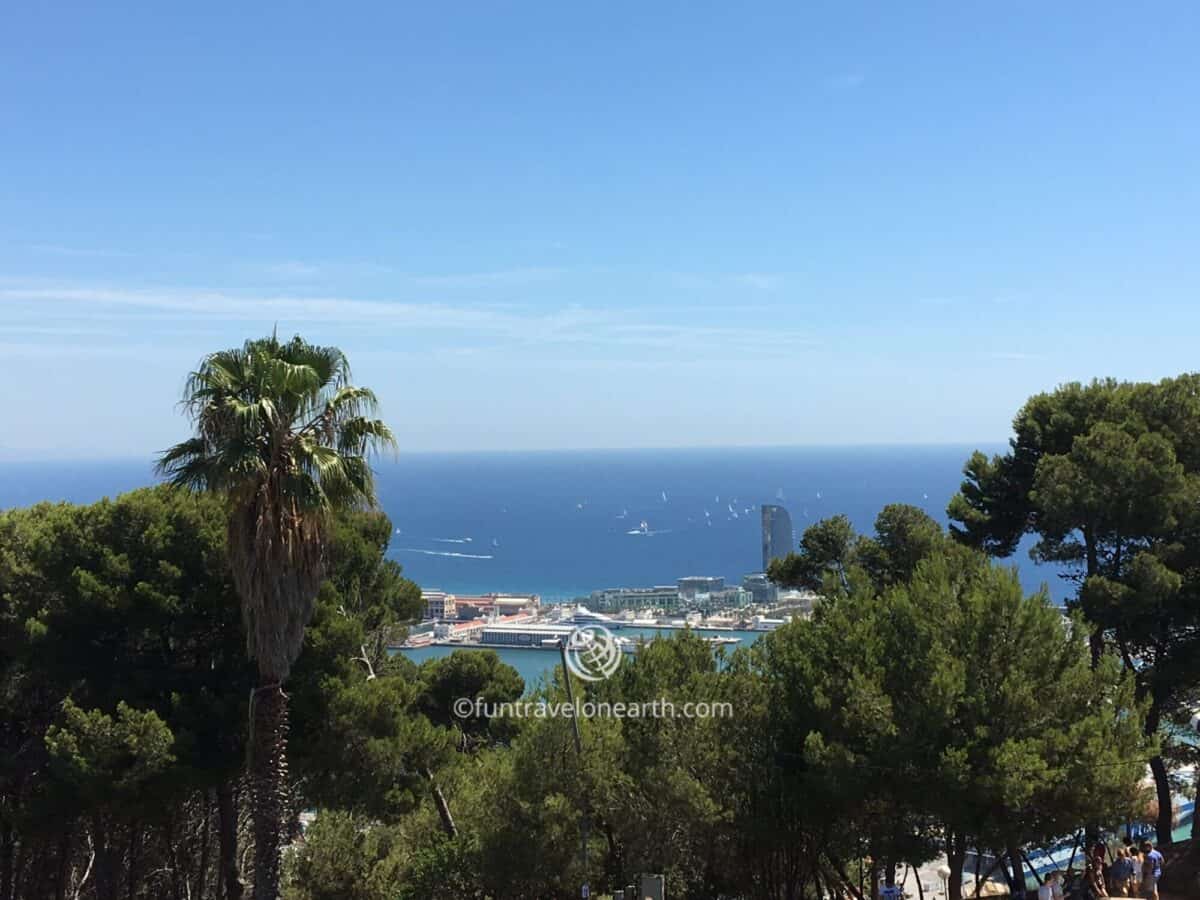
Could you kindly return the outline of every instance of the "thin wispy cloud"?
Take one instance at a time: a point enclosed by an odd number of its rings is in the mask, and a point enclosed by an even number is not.
[[[130,258],[134,255],[127,251],[105,248],[82,247],[51,243],[28,243],[21,245],[25,250],[38,254],[62,257],[108,259],[121,258]]]
[[[988,358],[1000,361],[1031,361],[1038,360],[1042,358],[1040,354],[1018,351],[994,351],[984,354]]]
[[[418,287],[467,288],[509,285],[525,285],[552,281],[566,274],[566,269],[555,267],[525,267],[502,270],[479,272],[418,275],[405,276],[405,282]]]
[[[313,323],[340,329],[369,330],[373,334],[425,331],[449,347],[489,347],[572,346],[597,351],[610,350],[702,353],[706,352],[784,354],[814,343],[813,335],[798,329],[691,324],[688,311],[677,308],[637,309],[593,308],[570,303],[552,308],[356,299],[347,297],[263,296],[199,290],[156,290],[67,286],[56,288],[43,286],[0,288],[0,311],[27,315],[32,307],[89,316],[96,312],[122,313],[143,323],[146,310],[181,318],[226,323],[280,323],[290,327]]]
[[[286,259],[258,263],[238,264],[233,267],[238,272],[251,276],[279,282],[305,282],[326,281],[351,278],[368,278],[392,275],[395,271],[393,267],[378,262],[358,260],[341,260],[331,261],[296,259]]]
[[[758,273],[745,273],[734,277],[736,281],[747,286],[760,290],[768,291],[773,290],[779,287],[782,281],[781,277],[777,275]]]
[[[43,325],[37,325],[33,326],[0,322],[0,333],[6,336],[19,335],[63,337],[84,336],[97,337],[101,336],[116,337],[123,336],[126,332],[120,329],[90,325],[69,325],[65,326]]]
[[[369,278],[386,276],[393,287],[438,290],[477,289],[526,286],[552,282],[569,273],[567,269],[556,267],[522,267],[490,271],[418,274],[401,272],[391,265],[370,261],[324,261],[290,259],[240,265],[236,267],[243,272],[273,281],[300,282],[332,281],[350,278]]]
[[[158,310],[184,316],[214,318],[229,321],[259,320],[276,318],[297,322],[332,322],[353,321],[401,325],[408,327],[451,327],[482,326],[494,320],[495,315],[480,307],[458,307],[432,303],[370,301],[338,297],[258,296],[201,290],[160,290],[78,287],[50,288],[0,288],[0,301],[51,304],[73,303],[88,307]]]
[[[728,290],[742,288],[748,288],[758,291],[774,291],[784,283],[784,276],[776,273],[749,272],[732,274],[722,273],[671,272],[666,274],[673,286],[686,290]]]
[[[260,267],[262,272],[270,277],[288,279],[303,279],[312,277],[320,274],[322,270],[320,266],[312,263],[307,263],[295,260],[265,264]]]
[[[43,360],[48,359],[97,358],[134,358],[142,360],[154,359],[164,361],[178,359],[178,352],[160,341],[152,341],[117,343],[105,343],[89,338],[85,341],[72,342],[0,341],[0,353],[7,357]]]

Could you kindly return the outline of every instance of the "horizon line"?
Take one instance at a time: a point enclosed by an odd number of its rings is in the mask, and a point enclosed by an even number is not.
[[[398,462],[405,457],[511,455],[614,453],[701,452],[773,450],[837,450],[907,448],[981,448],[1008,445],[1008,438],[977,441],[963,440],[931,441],[881,441],[745,444],[712,444],[632,446],[547,447],[470,449],[455,448],[449,449],[400,450],[394,454],[372,456],[373,465]],[[0,464],[17,463],[143,462],[153,464],[161,450],[143,455],[131,453],[94,454],[86,455],[81,451],[69,450],[60,455],[56,450],[46,448],[21,450],[11,454],[4,448],[0,448]]]

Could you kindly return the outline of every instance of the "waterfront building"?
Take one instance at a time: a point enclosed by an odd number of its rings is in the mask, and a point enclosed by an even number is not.
[[[755,573],[744,576],[741,587],[750,594],[753,603],[762,605],[776,602],[778,594],[778,588],[765,573]]]
[[[761,508],[762,542],[762,569],[765,573],[769,568],[771,561],[785,556],[794,549],[795,539],[790,515],[783,506],[772,504],[764,504]]]
[[[480,635],[480,644],[525,647],[541,647],[561,639],[565,640],[576,628],[572,625],[516,624],[492,624],[482,628]]]
[[[592,592],[589,599],[589,608],[610,612],[614,612],[629,609],[656,609],[673,610],[678,609],[680,598],[677,586],[668,585],[643,588],[611,588]]]
[[[443,622],[434,626],[434,636],[439,640],[448,640],[456,642],[477,638],[487,624],[483,619],[477,619],[473,621],[462,623],[453,623]]]
[[[492,596],[494,609],[498,615],[510,615],[515,613],[536,612],[540,609],[540,597],[534,594],[526,595],[498,594]]]
[[[698,595],[707,594],[707,595],[724,590],[725,586],[724,578],[720,576],[688,576],[677,580],[679,598],[687,602],[695,602]]]
[[[477,596],[456,596],[455,601],[458,619],[469,619],[481,616],[487,617],[494,614],[503,616],[521,612],[537,612],[540,608],[540,597],[535,594],[500,594],[491,593]]]
[[[422,590],[422,596],[425,606],[425,619],[434,621],[451,620],[456,619],[456,599],[454,595],[434,590]]]
[[[471,641],[481,639],[481,635],[489,628],[511,628],[534,624],[536,620],[536,613],[525,611],[499,618],[491,617],[478,617],[465,621],[436,623],[433,632],[436,639],[454,642]]]
[[[819,595],[809,590],[793,589],[779,592],[771,613],[785,615],[796,615],[802,618],[810,618],[816,603],[820,600]]]
[[[753,602],[753,595],[743,587],[736,587],[730,586],[720,590],[712,592],[708,595],[709,605],[711,609],[726,609],[737,608],[749,605]]]
[[[759,615],[754,617],[748,624],[748,630],[753,631],[772,631],[780,627],[790,621],[790,618],[769,618]]]

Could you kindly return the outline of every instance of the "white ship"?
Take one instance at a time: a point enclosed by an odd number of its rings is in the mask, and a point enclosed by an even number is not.
[[[568,621],[572,624],[578,626],[601,626],[610,630],[621,628],[623,623],[621,621],[600,613],[592,612],[582,605],[577,605],[574,613]]]

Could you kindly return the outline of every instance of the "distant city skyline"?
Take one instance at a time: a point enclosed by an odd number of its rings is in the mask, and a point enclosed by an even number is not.
[[[119,2],[99,7],[51,3],[13,7],[0,38],[0,98],[7,128],[0,150],[0,378],[7,387],[0,458],[148,457],[187,434],[177,406],[184,378],[204,354],[273,330],[343,347],[407,451],[1000,443],[1028,395],[1097,376],[1149,381],[1197,368],[1200,256],[1195,250],[1200,124],[1190,113],[1200,82],[1193,46],[1200,10],[1186,3],[1145,9],[1077,3],[995,7],[756,4],[752,7],[530,4],[456,14],[431,6],[149,8]]]

